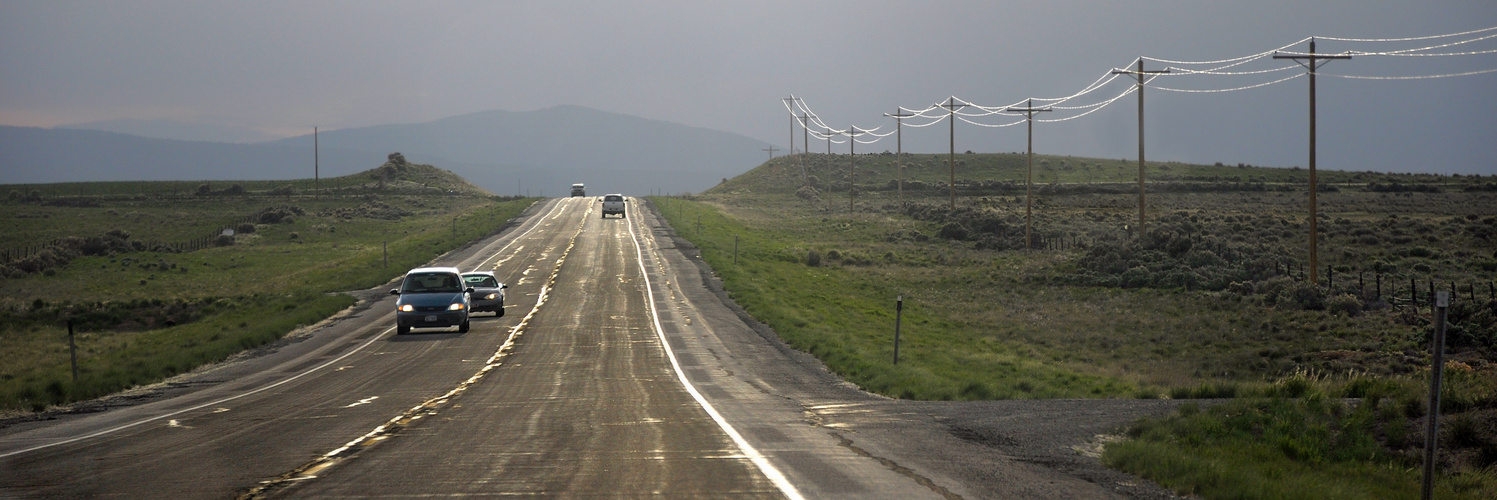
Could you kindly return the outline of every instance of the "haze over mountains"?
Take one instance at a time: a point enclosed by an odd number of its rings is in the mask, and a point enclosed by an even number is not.
[[[379,166],[390,152],[401,152],[408,160],[448,169],[497,194],[561,195],[574,182],[588,183],[590,194],[701,191],[765,161],[768,143],[736,134],[574,106],[560,106],[529,112],[486,111],[415,124],[387,125],[327,131],[319,133],[320,173],[326,177],[350,174]],[[246,144],[153,138],[140,135],[209,134],[243,137],[244,130],[174,130],[169,122],[113,121],[52,129],[0,126],[0,146],[7,167],[0,169],[0,184],[124,180],[250,180],[304,178],[313,176],[313,135]],[[139,136],[119,133],[124,130],[139,130]],[[107,128],[115,131],[87,130],[83,127]]]

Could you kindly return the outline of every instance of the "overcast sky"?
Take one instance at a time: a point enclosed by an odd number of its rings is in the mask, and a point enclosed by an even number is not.
[[[1490,0],[1198,1],[860,2],[497,2],[258,1],[254,2],[0,1],[0,124],[47,127],[110,119],[165,119],[252,128],[274,136],[304,135],[315,125],[328,129],[423,121],[483,110],[530,111],[565,103],[738,133],[788,147],[791,122],[780,99],[795,94],[832,127],[894,128],[883,113],[926,106],[952,95],[980,105],[1075,94],[1113,68],[1128,65],[1138,56],[1181,61],[1225,60],[1280,48],[1310,36],[1397,39],[1497,27],[1497,3]],[[1497,72],[1465,77],[1416,80],[1361,80],[1319,77],[1319,166],[1328,169],[1497,174]],[[1149,159],[1284,166],[1307,165],[1308,80],[1303,77],[1260,88],[1226,93],[1145,92]],[[1137,100],[1132,94],[1086,117],[1035,126],[1035,148],[1040,153],[1136,159]],[[1417,76],[1497,69],[1497,54],[1439,57],[1360,56],[1326,65],[1322,75]],[[984,152],[1024,150],[1025,127],[988,128],[957,122],[956,149]],[[1295,74],[1281,71],[1243,76],[1169,76],[1150,83],[1168,88],[1219,89],[1270,81]],[[1318,52],[1399,50],[1494,35],[1490,32],[1397,44],[1321,40]],[[907,151],[945,152],[948,127],[944,124],[904,132]],[[1127,90],[1126,78],[1065,105],[1093,104]],[[1497,50],[1497,38],[1430,51],[1438,53]],[[1274,69],[1293,63],[1266,59],[1227,71]],[[893,136],[858,151],[895,150]],[[1011,118],[991,115],[973,121],[1001,125]],[[1052,111],[1049,119],[1075,115]],[[1146,70],[1167,66],[1150,60]]]

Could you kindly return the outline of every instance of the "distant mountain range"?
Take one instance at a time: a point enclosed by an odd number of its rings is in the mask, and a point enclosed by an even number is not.
[[[330,177],[354,173],[379,166],[390,152],[401,152],[408,160],[449,170],[496,194],[563,195],[572,182],[588,183],[590,194],[701,191],[762,163],[768,143],[736,134],[574,106],[561,106],[528,112],[486,111],[415,124],[389,125],[326,131],[318,135],[321,175]],[[0,184],[119,180],[249,180],[311,178],[314,160],[312,135],[249,144],[161,139],[105,131],[68,128],[50,129],[0,126]],[[130,130],[131,124],[111,124],[116,129]],[[161,131],[160,124],[146,124]]]

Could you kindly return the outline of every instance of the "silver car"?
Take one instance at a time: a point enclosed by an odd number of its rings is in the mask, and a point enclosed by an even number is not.
[[[483,271],[475,271],[461,274],[465,285],[473,290],[471,297],[471,313],[489,311],[494,312],[496,317],[504,317],[504,301],[505,297],[504,290],[508,286],[499,282],[493,272]]]

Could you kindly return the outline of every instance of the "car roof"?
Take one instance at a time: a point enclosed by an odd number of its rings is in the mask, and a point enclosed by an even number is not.
[[[406,274],[431,273],[445,273],[462,274],[458,268],[454,267],[425,267],[412,269]]]
[[[615,196],[623,198],[622,197],[624,196],[621,194],[613,193],[615,194],[608,194],[604,196],[607,197],[611,197]]]
[[[475,275],[483,275],[493,277],[496,275],[490,271],[471,271],[469,272],[460,273],[465,277]]]

